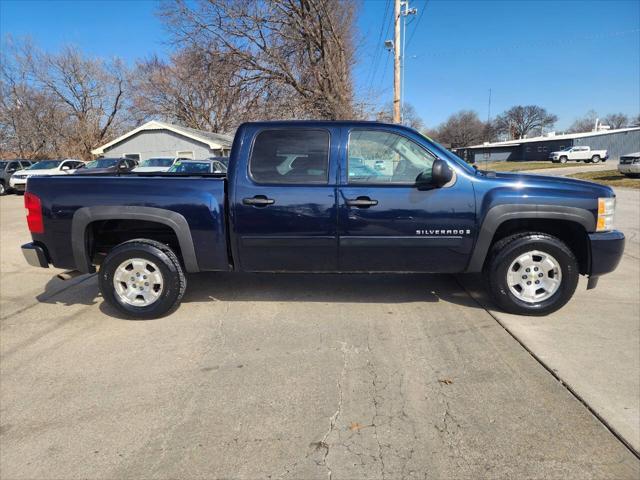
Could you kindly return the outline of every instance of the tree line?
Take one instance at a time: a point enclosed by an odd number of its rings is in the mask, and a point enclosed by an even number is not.
[[[372,99],[359,100],[352,78],[357,43],[355,23],[356,3],[349,0],[177,0],[162,3],[158,13],[168,32],[172,50],[167,59],[156,56],[139,60],[130,66],[117,59],[90,58],[77,47],[67,47],[56,53],[45,52],[27,40],[4,38],[0,61],[0,156],[30,158],[90,158],[90,151],[149,119],[159,119],[198,129],[230,133],[242,122],[261,119],[375,119],[391,122],[391,103],[378,112],[371,107]],[[435,128],[428,129],[413,107],[405,102],[402,121],[452,148],[501,139],[520,138],[550,130],[558,118],[537,105],[514,106],[490,121],[482,121],[476,112],[469,110],[457,112]],[[570,131],[590,131],[598,115],[590,111],[584,118],[577,119]],[[602,117],[601,122],[615,128],[640,120],[627,118],[623,113]]]

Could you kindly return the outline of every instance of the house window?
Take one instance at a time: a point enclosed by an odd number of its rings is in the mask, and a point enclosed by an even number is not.
[[[542,146],[539,146],[538,148],[538,152],[542,152]]]
[[[194,152],[192,151],[177,151],[176,154],[177,157],[180,158],[194,159]]]

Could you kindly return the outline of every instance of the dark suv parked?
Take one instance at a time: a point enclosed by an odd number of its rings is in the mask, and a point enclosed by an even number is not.
[[[25,169],[31,166],[33,162],[27,160],[17,159],[15,160],[4,160],[0,161],[0,195],[4,195],[11,192],[12,190],[9,183],[10,179],[14,172],[20,170]]]
[[[137,164],[136,160],[125,158],[101,158],[86,164],[84,168],[76,170],[74,174],[77,175],[88,175],[92,174],[97,175],[109,175],[130,172]]]

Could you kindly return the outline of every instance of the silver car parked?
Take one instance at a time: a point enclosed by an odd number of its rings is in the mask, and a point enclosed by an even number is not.
[[[636,152],[620,156],[618,167],[618,171],[623,175],[631,177],[640,175],[640,152]]]

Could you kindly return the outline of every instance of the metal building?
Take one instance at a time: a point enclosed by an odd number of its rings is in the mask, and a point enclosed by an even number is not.
[[[156,157],[178,157],[200,159],[215,156],[228,156],[230,151],[233,138],[227,135],[203,131],[180,126],[158,121],[150,121],[110,142],[91,151],[92,154],[101,157],[125,157],[140,160]]]
[[[640,151],[640,127],[621,128],[623,129],[557,135],[553,133],[544,136],[501,142],[489,143],[456,149],[456,153],[470,163],[485,161],[489,162],[504,161],[540,161],[548,160],[550,152],[573,146],[588,146],[594,149],[606,149],[609,155],[609,159],[617,162],[620,156],[632,152]]]

